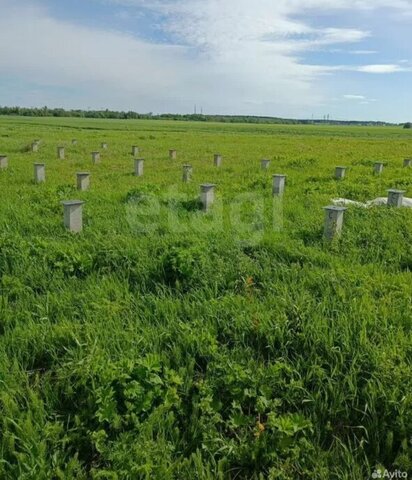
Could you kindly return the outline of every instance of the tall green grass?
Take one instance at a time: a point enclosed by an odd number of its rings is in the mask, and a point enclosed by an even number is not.
[[[411,196],[412,170],[402,168],[402,158],[411,155],[412,133],[401,129],[193,124],[167,122],[0,118],[0,150],[9,156],[9,170],[0,172],[0,478],[43,479],[346,479],[369,479],[375,467],[412,472],[412,272],[412,211],[392,208],[347,209],[342,238],[329,245],[322,240],[323,207],[339,196],[364,201],[386,195],[387,188],[402,188]],[[84,233],[73,235],[63,229],[61,199],[85,199]],[[275,209],[275,225],[266,213],[271,211],[271,173],[287,173],[287,189],[281,206]],[[217,204],[213,213],[205,218],[198,206],[199,183],[217,183]],[[140,145],[145,161],[145,176],[134,178],[131,145]],[[256,224],[257,237],[239,229],[229,210],[240,201],[244,225]],[[79,193],[75,188],[75,171],[91,171],[91,191]],[[33,162],[46,162],[46,184],[33,184]],[[103,140],[110,144],[99,165],[92,165],[90,154]],[[193,164],[193,183],[181,183],[182,163]],[[264,222],[242,196],[246,193],[263,205]],[[340,182],[333,179],[334,165],[347,165],[347,178]],[[387,164],[381,177],[372,175],[373,161],[382,160]],[[34,137],[43,140],[38,154],[27,149]],[[66,145],[66,160],[56,160],[56,145]],[[260,170],[260,158],[272,159],[267,174]],[[223,154],[222,168],[213,167],[213,153]],[[169,161],[168,148],[177,148],[178,160]]]

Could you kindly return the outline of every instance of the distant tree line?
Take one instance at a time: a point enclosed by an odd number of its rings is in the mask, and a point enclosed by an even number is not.
[[[298,124],[307,125],[314,124],[375,126],[388,126],[395,125],[387,122],[359,121],[350,121],[328,120],[323,119],[315,120],[307,120],[287,119],[274,117],[239,115],[215,115],[193,114],[165,114],[139,113],[132,111],[96,110],[84,110],[80,109],[70,110],[66,110],[62,108],[50,108],[46,106],[41,108],[11,107],[0,107],[0,115],[10,115],[36,117],[66,117],[89,118],[118,119],[142,119],[165,120],[192,121],[234,123],[269,124]],[[412,128],[412,123],[402,124],[406,128]]]

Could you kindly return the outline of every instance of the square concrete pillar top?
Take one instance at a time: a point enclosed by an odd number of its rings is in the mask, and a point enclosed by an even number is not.
[[[347,207],[338,206],[334,205],[330,205],[322,208],[324,208],[324,210],[336,212],[343,212],[347,210]]]
[[[183,164],[182,167],[185,168],[192,168],[192,165],[188,164]]]
[[[34,163],[34,166],[39,167],[44,167],[45,165],[45,163]]]
[[[90,172],[77,172],[76,175],[79,176],[89,176],[90,174]]]
[[[335,168],[339,170],[345,170],[348,168],[345,166],[336,166]]]
[[[273,174],[273,178],[286,178],[287,175],[285,174]]]
[[[7,156],[8,155],[0,154],[0,158],[5,159],[3,158],[7,158]]]
[[[402,195],[407,192],[404,190],[393,189],[389,189],[388,192],[389,193],[398,194],[402,194]]]
[[[77,206],[82,205],[86,202],[79,200],[70,200],[66,201],[61,201],[61,204],[66,207]]]
[[[98,151],[93,151],[90,153],[95,154],[100,154],[100,152]]]
[[[207,183],[205,184],[201,184],[200,186],[202,190],[206,190],[206,191],[214,188],[215,186],[216,188],[216,184]]]

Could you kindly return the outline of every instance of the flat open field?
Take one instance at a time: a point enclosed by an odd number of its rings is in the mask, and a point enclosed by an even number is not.
[[[0,154],[8,155],[8,168],[0,173],[0,479],[133,479],[222,480],[369,479],[377,468],[412,472],[412,209],[382,206],[367,209],[351,207],[345,212],[342,236],[331,244],[323,240],[324,207],[339,196],[363,202],[385,196],[389,187],[403,190],[412,198],[412,168],[403,168],[403,159],[412,155],[412,132],[398,128],[288,126],[4,117],[0,119]],[[74,235],[64,228],[62,200],[85,200],[83,232]],[[199,184],[216,183],[216,203],[205,215],[198,204]],[[272,174],[287,174],[284,200],[272,199]],[[140,146],[139,157],[145,158],[143,177],[135,177],[131,145]],[[76,190],[76,172],[91,172],[90,191]],[[46,183],[34,184],[34,162],[46,163]],[[182,163],[193,165],[192,182],[182,183]],[[334,167],[348,166],[345,180],[334,180]],[[374,161],[385,162],[381,176],[372,173]],[[92,164],[90,151],[100,150],[102,163]],[[214,167],[213,155],[218,152],[223,156],[222,167]],[[267,172],[259,169],[262,157],[272,160]],[[66,146],[64,161],[57,159],[56,146]],[[41,139],[38,153],[29,150],[33,139]],[[167,156],[171,148],[178,150],[176,161]]]

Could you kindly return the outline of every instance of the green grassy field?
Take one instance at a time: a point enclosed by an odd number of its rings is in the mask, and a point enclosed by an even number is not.
[[[369,128],[211,124],[146,121],[0,118],[0,154],[9,155],[9,169],[0,172],[0,479],[222,479],[369,479],[376,468],[412,472],[412,210],[383,207],[347,209],[342,237],[329,245],[323,239],[324,207],[338,196],[363,201],[386,195],[388,188],[401,188],[412,197],[412,169],[403,168],[403,158],[412,156],[412,132],[398,128]],[[84,231],[76,236],[64,229],[61,200],[84,199]],[[199,210],[199,184],[216,183],[216,205],[208,215]],[[276,173],[288,174],[284,201],[272,203],[270,175]],[[138,145],[145,160],[144,177],[134,177],[131,145]],[[91,171],[91,191],[76,191],[76,171]],[[45,162],[47,183],[38,185],[33,182],[33,162]],[[92,165],[90,151],[100,149],[101,142],[108,142],[101,164]],[[193,182],[185,184],[181,181],[183,163],[193,164]],[[347,179],[338,182],[333,175],[335,165],[347,165]],[[374,161],[386,162],[382,176],[372,175]],[[56,146],[66,146],[66,160],[56,159]],[[222,168],[213,167],[213,153],[223,154]],[[39,153],[31,152],[28,147],[35,138],[41,139]],[[259,170],[262,157],[272,160],[268,172]],[[168,160],[168,149],[177,149],[177,161]]]

